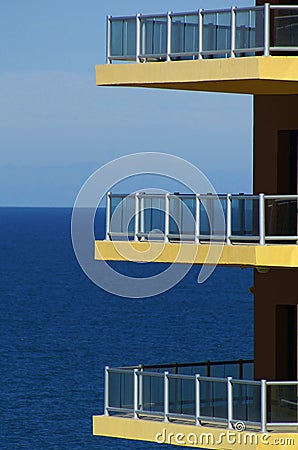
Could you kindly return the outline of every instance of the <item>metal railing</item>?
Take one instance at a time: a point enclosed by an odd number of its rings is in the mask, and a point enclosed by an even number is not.
[[[258,195],[210,194],[184,194],[174,193],[150,194],[142,192],[131,194],[113,194],[109,192],[107,196],[106,217],[106,240],[131,240],[140,241],[153,240],[169,242],[184,241],[199,243],[211,241],[223,242],[228,245],[241,242],[263,245],[277,242],[296,244],[298,240],[297,223],[297,215],[298,195],[266,195],[262,193]]]
[[[199,426],[205,424],[215,424],[230,429],[238,422],[242,422],[245,426],[263,432],[285,428],[298,427],[298,381],[260,381],[237,379],[231,377],[223,378],[201,376],[197,373],[193,375],[175,374],[166,371],[162,373],[137,369],[120,368],[116,369],[105,367],[105,390],[104,415],[122,414],[129,415],[135,419],[140,419],[153,417],[167,422],[172,420],[188,422]]]
[[[162,372],[166,371],[175,374],[194,375],[199,371],[202,376],[213,377],[223,377],[232,376],[239,379],[253,379],[254,360],[247,360],[239,359],[237,360],[213,361],[190,362],[182,363],[175,362],[164,364],[140,364],[137,366],[133,366],[121,367],[128,370],[136,369],[144,371],[153,371]]]
[[[136,14],[135,16],[119,17],[108,16],[107,21],[107,63],[114,61],[133,61],[137,62],[164,61],[226,57],[236,57],[258,55],[267,56],[276,52],[298,52],[298,6],[271,5],[267,2],[264,6],[239,8],[233,6],[229,9],[211,10],[199,10],[192,12],[186,12],[151,15]]]

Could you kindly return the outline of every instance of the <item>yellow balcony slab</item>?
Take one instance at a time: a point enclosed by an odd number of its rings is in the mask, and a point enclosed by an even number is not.
[[[224,266],[253,267],[260,268],[298,268],[298,245],[266,245],[262,246],[249,244],[245,245],[225,245],[222,247],[214,244],[210,245],[206,244],[182,243],[146,242],[124,241],[95,241],[95,260],[102,260],[166,263],[207,264],[218,264]]]
[[[200,60],[142,63],[108,64],[96,66],[96,86],[120,86],[186,90],[216,92],[251,94],[298,94],[298,56],[261,56],[257,57],[221,58]]]
[[[210,449],[241,450],[263,450],[271,447],[277,450],[286,449],[298,449],[298,433],[263,433],[248,431],[238,432],[234,430],[227,430],[213,427],[197,426],[185,424],[172,423],[149,420],[139,420],[119,417],[99,416],[93,416],[93,435],[144,441],[188,447]]]

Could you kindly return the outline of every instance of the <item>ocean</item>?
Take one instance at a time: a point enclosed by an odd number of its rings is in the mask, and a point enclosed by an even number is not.
[[[1,400],[0,447],[5,450],[84,449],[116,450],[127,449],[146,450],[177,447],[91,436],[91,415],[103,414],[103,375],[106,364],[112,367],[123,365],[231,359],[253,358],[253,298],[249,291],[252,281],[252,270],[218,267],[209,279],[202,285],[197,284],[198,267],[193,267],[184,279],[169,291],[151,298],[131,299],[117,297],[98,288],[83,273],[72,250],[70,231],[71,208],[0,208],[1,246],[0,250],[1,278],[0,290],[1,346]],[[136,276],[149,275],[168,266],[162,265],[115,262],[111,264],[116,270]],[[103,227],[103,213],[100,219]]]

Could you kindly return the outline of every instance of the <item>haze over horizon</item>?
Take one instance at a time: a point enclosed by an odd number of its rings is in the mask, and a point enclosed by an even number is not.
[[[161,4],[156,0],[141,3],[135,0],[126,3],[119,0],[104,2],[87,0],[83,3],[57,0],[29,1],[14,0],[3,5],[0,20],[2,69],[0,75],[1,86],[0,101],[0,142],[1,148],[0,171],[0,206],[72,206],[83,183],[96,169],[115,158],[132,153],[152,151],[170,153],[186,159],[204,172],[219,192],[251,192],[252,178],[252,96],[121,88],[100,88],[95,86],[95,65],[105,63],[106,15],[131,15],[137,12],[150,13],[177,11],[230,7],[227,1],[199,1],[166,0]],[[236,6],[252,5],[253,1],[235,1]],[[131,188],[136,188],[132,179]]]

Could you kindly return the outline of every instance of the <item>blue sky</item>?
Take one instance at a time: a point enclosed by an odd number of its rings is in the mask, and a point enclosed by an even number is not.
[[[96,88],[94,66],[105,62],[105,19],[108,14],[115,15],[177,11],[229,7],[231,3],[224,0],[219,1],[153,0],[149,2],[114,0],[107,2],[91,0],[80,1],[76,0],[10,0],[1,5],[0,26],[0,206],[72,206],[82,184],[89,175],[103,164],[119,156],[142,151],[159,151],[181,156],[199,167],[209,178],[219,192],[251,192],[252,140],[252,98],[248,96],[119,88]],[[236,6],[253,5],[252,1],[233,1]]]

